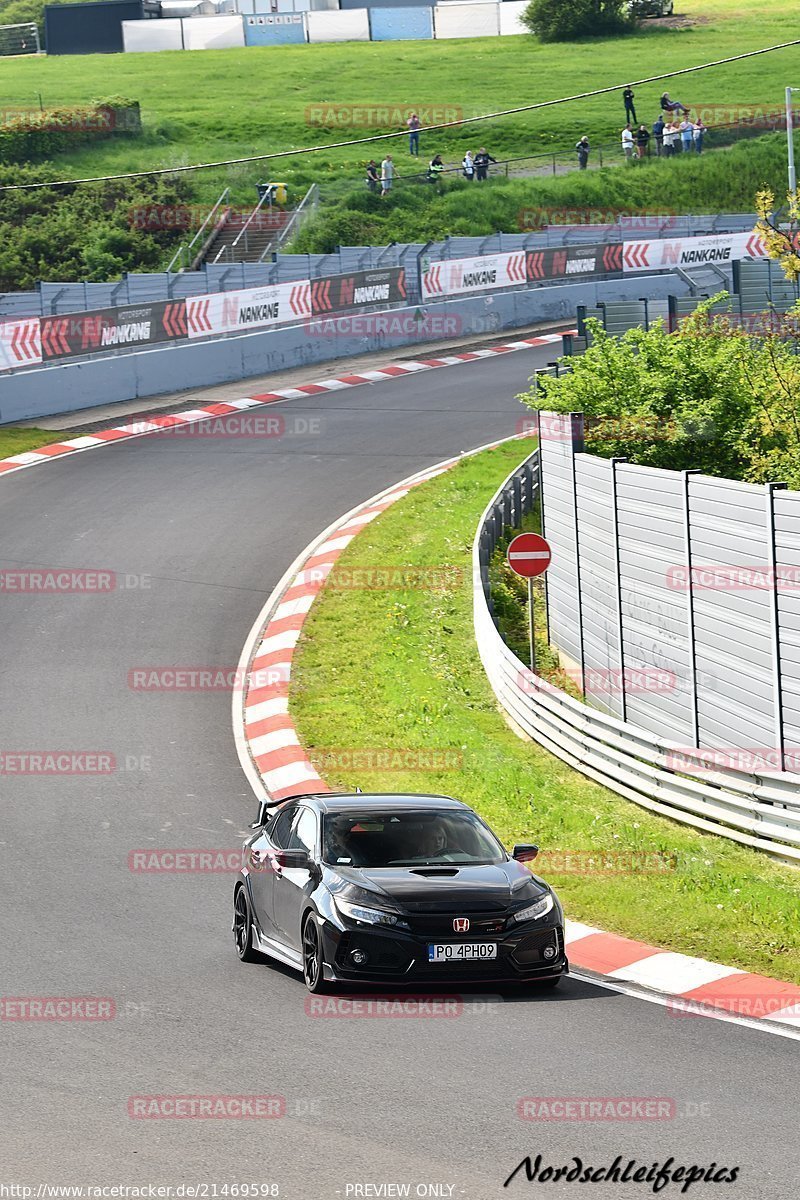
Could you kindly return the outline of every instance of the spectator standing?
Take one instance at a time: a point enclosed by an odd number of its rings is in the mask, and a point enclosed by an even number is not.
[[[626,160],[630,162],[633,154],[634,139],[630,124],[626,124],[625,128],[621,131],[621,139],[622,149]]]
[[[670,157],[675,154],[675,141],[678,135],[677,128],[670,117],[666,124],[663,133],[664,156]]]
[[[685,117],[681,122],[679,127],[683,153],[692,152],[693,148],[693,141],[694,127],[692,121]]]
[[[409,154],[419,156],[419,130],[421,127],[420,119],[416,113],[412,113],[407,122],[407,126],[409,130]]]
[[[643,159],[646,155],[649,141],[651,135],[644,124],[640,124],[636,134],[636,143],[637,155],[639,159]]]
[[[590,144],[587,135],[583,135],[576,144],[575,148],[578,156],[579,168],[583,170],[587,169],[590,149]]]
[[[381,165],[381,195],[386,196],[391,189],[393,183],[394,169],[393,158],[388,153]]]
[[[370,160],[366,168],[366,185],[371,192],[378,192],[380,181],[380,175],[375,160]]]
[[[476,171],[476,177],[478,181],[486,180],[488,176],[488,168],[490,163],[495,163],[498,161],[486,151],[485,147],[481,147],[478,153],[474,158],[474,163]]]
[[[656,152],[656,156],[662,156],[663,148],[663,137],[665,125],[662,112],[653,124],[653,132],[655,140]]]
[[[475,165],[473,156],[471,152],[467,151],[462,162],[463,176],[470,181],[474,181],[475,173]]]
[[[444,165],[441,157],[438,153],[429,163],[428,173],[427,177],[429,182],[435,182],[440,178],[444,170]]]
[[[702,153],[704,135],[707,128],[699,116],[697,120],[694,124],[693,135],[695,153],[699,154]]]
[[[623,98],[625,109],[626,124],[637,124],[637,119],[634,104],[634,93],[630,84],[623,90]]]

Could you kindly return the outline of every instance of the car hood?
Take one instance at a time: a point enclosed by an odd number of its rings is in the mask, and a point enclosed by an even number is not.
[[[345,868],[337,866],[335,873],[342,881],[389,898],[407,911],[498,911],[507,909],[511,904],[528,899],[533,900],[545,894],[548,889],[541,881],[535,878],[525,866],[513,860],[504,863],[481,866],[362,868]]]

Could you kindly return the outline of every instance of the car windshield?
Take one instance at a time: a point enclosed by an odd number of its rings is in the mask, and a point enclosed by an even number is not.
[[[502,846],[474,813],[461,810],[440,811],[342,812],[325,815],[323,826],[323,860],[332,865],[373,868],[431,865],[484,865],[502,862],[506,856]]]

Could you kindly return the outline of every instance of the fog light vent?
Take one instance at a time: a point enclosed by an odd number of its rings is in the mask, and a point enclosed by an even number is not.
[[[369,954],[363,949],[355,948],[350,953],[350,957],[352,961],[356,966],[361,967],[367,964],[369,960]]]

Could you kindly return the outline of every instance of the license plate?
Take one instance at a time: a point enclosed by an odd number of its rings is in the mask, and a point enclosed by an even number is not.
[[[497,958],[497,943],[453,943],[449,944],[428,944],[428,962],[443,962],[492,959]]]

